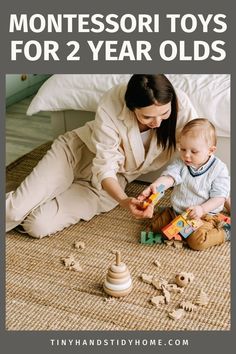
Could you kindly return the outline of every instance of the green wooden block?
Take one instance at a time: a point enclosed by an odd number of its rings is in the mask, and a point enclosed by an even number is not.
[[[161,234],[155,234],[154,237],[155,243],[158,243],[159,244],[163,242],[163,238]]]
[[[148,233],[145,231],[141,231],[141,237],[140,242],[143,244],[147,244],[151,245],[155,244],[159,243],[158,244],[162,243],[162,235],[160,234],[155,234],[151,231],[148,232]]]

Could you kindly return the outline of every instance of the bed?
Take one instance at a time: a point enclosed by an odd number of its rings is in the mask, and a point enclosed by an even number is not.
[[[131,75],[129,74],[108,74],[104,75],[100,74],[55,74],[50,77],[42,86],[32,101],[28,109],[27,114],[32,115],[40,111],[49,111],[51,115],[51,121],[54,137],[73,129],[83,125],[88,121],[94,119],[95,114],[98,103],[103,94],[114,85],[122,83],[127,83]],[[230,75],[226,74],[165,74],[176,88],[181,89],[187,94],[200,117],[205,117],[212,121],[216,128],[218,138],[216,155],[220,157],[227,165],[230,171]],[[152,181],[159,174],[161,170],[142,176],[139,179],[146,181]]]

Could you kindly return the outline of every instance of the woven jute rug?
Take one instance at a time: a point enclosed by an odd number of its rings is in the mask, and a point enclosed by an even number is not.
[[[135,220],[127,211],[117,207],[111,212],[97,216],[88,222],[82,222],[52,236],[39,240],[21,234],[14,230],[6,235],[6,329],[11,330],[171,330],[230,330],[230,246],[229,242],[202,252],[193,251],[186,247],[180,249],[164,245],[140,245],[139,240],[140,231],[145,228],[145,221]],[[132,275],[133,283],[133,290],[128,296],[119,299],[109,298],[103,291],[103,282],[110,264],[114,262],[113,250],[119,250]],[[161,277],[170,282],[179,271],[193,272],[195,280],[181,293],[172,294],[169,304],[162,304],[157,308],[150,303],[150,298],[161,293],[152,286],[142,281],[140,275],[144,273]],[[15,188],[32,169],[51,144],[45,144],[13,163],[7,167],[7,190]],[[182,319],[175,321],[167,316],[169,312],[179,307],[180,302],[184,300],[195,301],[201,288],[208,294],[210,300],[207,306],[198,306],[194,312],[185,312]],[[60,259],[72,254],[80,263],[83,272],[77,272],[66,269]],[[129,195],[137,195],[145,186],[137,183],[131,183],[128,188]],[[85,249],[80,252],[73,247],[74,241],[85,241]],[[169,205],[169,195],[160,201],[162,205]],[[159,268],[154,263],[155,259],[161,263]]]

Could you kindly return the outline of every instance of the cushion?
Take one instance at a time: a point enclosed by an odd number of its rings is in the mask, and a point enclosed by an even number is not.
[[[126,74],[57,74],[50,77],[41,87],[28,108],[27,114],[31,115],[41,111],[79,110],[95,112],[99,101],[103,94],[114,85],[122,83],[127,83],[131,75]],[[183,90],[189,97],[199,116],[210,119],[216,127],[218,136],[230,137],[230,75],[224,74],[166,74],[175,87]]]

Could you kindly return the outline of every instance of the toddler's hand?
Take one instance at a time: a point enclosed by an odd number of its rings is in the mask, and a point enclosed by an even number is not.
[[[202,207],[203,206],[197,205],[195,206],[190,206],[188,209],[188,211],[190,211],[188,215],[189,218],[192,219],[199,219],[204,215],[204,211]]]
[[[138,197],[137,198],[138,200],[143,202],[146,199],[151,195],[156,193],[156,184],[152,183],[154,184],[152,184],[142,191]]]

